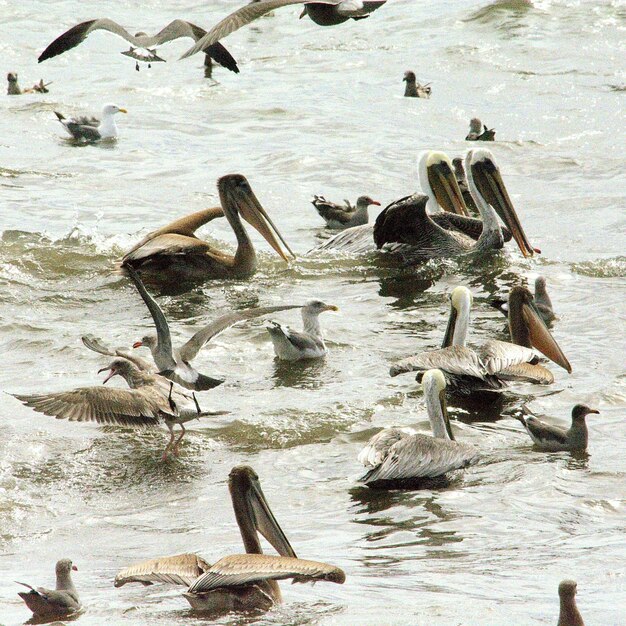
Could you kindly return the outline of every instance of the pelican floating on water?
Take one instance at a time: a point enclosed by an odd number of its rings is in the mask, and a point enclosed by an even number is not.
[[[522,287],[514,287],[509,294],[509,325],[512,343],[495,340],[487,340],[475,350],[465,346],[469,328],[470,312],[473,299],[471,292],[466,287],[457,287],[452,291],[450,317],[441,349],[424,352],[397,362],[390,368],[390,375],[394,376],[411,371],[423,372],[434,367],[443,371],[452,392],[466,396],[481,391],[497,391],[503,388],[508,380],[524,381],[539,384],[551,384],[554,380],[553,373],[538,362],[540,357],[535,348],[548,358],[571,373],[571,365],[534,308],[530,292]]]
[[[380,206],[380,202],[374,200],[368,196],[360,196],[356,202],[356,206],[351,205],[347,199],[343,206],[328,201],[322,196],[315,195],[312,203],[320,216],[326,221],[327,228],[336,229],[342,229],[360,225],[367,224],[369,220],[368,207],[372,205]]]
[[[571,427],[567,429],[546,423],[533,416],[514,415],[523,425],[536,447],[546,451],[586,451],[588,442],[588,432],[585,417],[590,414],[599,414],[599,410],[577,403],[572,410],[572,420]]]
[[[424,84],[424,85],[417,83],[416,76],[413,71],[406,71],[404,74],[403,81],[406,82],[404,97],[410,97],[423,98],[427,99],[430,98],[431,91],[430,83]]]
[[[560,601],[560,611],[557,626],[585,626],[582,616],[577,607],[575,598],[577,591],[577,583],[572,580],[562,580],[559,585],[558,590]]]
[[[428,416],[433,433],[433,437],[421,434],[409,434],[398,428],[385,429],[372,437],[357,458],[369,471],[359,480],[369,486],[378,485],[438,477],[448,472],[466,467],[477,462],[480,456],[478,451],[474,446],[456,442],[450,426],[445,399],[446,381],[442,372],[435,368],[424,373],[422,381]]]
[[[291,578],[295,582],[313,582],[323,580],[342,584],[345,580],[345,573],[340,568],[324,563],[299,559],[275,518],[264,495],[257,475],[250,466],[237,466],[232,469],[229,476],[229,488],[234,511],[246,553],[224,557],[211,566],[203,559],[194,554],[183,554],[175,556],[158,558],[133,565],[120,571],[114,579],[116,588],[132,581],[147,584],[162,582],[188,586],[187,592],[183,594],[194,609],[219,613],[232,611],[267,610],[282,601],[280,589],[276,581]],[[280,556],[264,555],[259,539],[259,532],[276,550]]]
[[[327,354],[327,349],[323,337],[319,321],[319,315],[326,311],[339,311],[338,307],[316,300],[311,300],[302,307],[301,312],[303,323],[303,332],[298,332],[274,322],[267,328],[274,346],[274,350],[277,357],[282,360],[293,361],[315,358],[321,358]]]
[[[122,259],[122,266],[131,266],[147,281],[158,284],[175,284],[219,278],[242,278],[250,276],[255,272],[257,264],[256,254],[251,241],[241,221],[242,217],[252,225],[266,240],[283,260],[289,261],[276,238],[275,233],[293,257],[295,256],[256,197],[245,177],[239,174],[231,174],[219,178],[217,184],[222,207],[212,208],[197,212],[173,222],[149,234],[129,251]],[[226,217],[236,236],[238,245],[234,255],[223,252],[195,235],[195,231],[201,226],[222,215]]]
[[[547,292],[547,286],[546,279],[542,276],[538,276],[535,281],[534,305],[546,325],[556,319],[551,300]],[[508,301],[501,299],[493,299],[490,304],[502,312],[508,318]]]

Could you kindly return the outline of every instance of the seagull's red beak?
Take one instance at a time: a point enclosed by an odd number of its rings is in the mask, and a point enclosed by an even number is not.
[[[78,571],[78,569],[76,565],[72,565],[72,570],[77,571]]]
[[[132,347],[135,348],[142,347],[143,345],[144,344],[140,341],[138,341],[134,343]]]
[[[372,205],[381,206],[381,203],[377,201],[373,200],[371,200],[370,203]]]
[[[106,384],[111,378],[117,374],[116,370],[112,368],[103,368],[97,371],[100,373],[106,371],[110,369],[110,373],[109,374],[105,379],[102,384]]]

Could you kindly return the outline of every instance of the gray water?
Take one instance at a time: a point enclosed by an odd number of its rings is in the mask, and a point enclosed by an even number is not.
[[[177,343],[224,310],[320,298],[342,309],[322,317],[330,353],[322,362],[286,367],[277,363],[262,321],[229,330],[196,359],[199,370],[228,380],[202,398],[202,406],[231,411],[228,416],[191,423],[179,460],[159,462],[167,432],[138,432],[53,420],[4,395],[0,409],[0,623],[21,624],[29,617],[14,580],[51,585],[55,560],[70,556],[79,568],[74,580],[87,607],[81,625],[210,623],[192,615],[178,588],[112,588],[115,572],[132,561],[195,550],[210,561],[243,550],[225,484],[231,466],[244,463],[256,468],[269,502],[299,556],[339,564],[348,574],[345,585],[282,585],[285,604],[259,618],[223,617],[221,624],[556,624],[558,582],[565,577],[578,580],[578,604],[588,625],[626,624],[624,301],[626,297],[624,144],[624,76],[626,5],[622,2],[536,1],[532,7],[518,0],[489,4],[484,0],[391,0],[367,20],[324,29],[298,17],[299,7],[285,8],[224,40],[241,65],[240,76],[216,68],[215,82],[202,78],[201,56],[176,62],[189,43],[178,41],[161,50],[169,62],[136,72],[119,39],[101,32],[65,55],[37,66],[36,59],[46,44],[77,21],[107,15],[131,29],[154,32],[176,16],[210,27],[239,2],[121,2],[1,1],[0,52],[4,72],[18,70],[23,87],[43,78],[54,81],[49,95],[0,96],[0,351],[0,390],[15,393],[49,392],[100,383],[106,359],[84,349],[79,335],[90,332],[117,346],[128,346],[152,326],[147,311],[128,281],[110,272],[116,259],[145,233],[179,216],[217,204],[216,178],[241,171],[296,252],[303,253],[318,243],[322,224],[309,201],[314,192],[338,200],[368,193],[384,204],[417,190],[416,155],[426,147],[461,155],[469,118],[477,115],[498,132],[492,148],[529,238],[544,254],[527,261],[512,247],[485,265],[451,263],[408,269],[375,257],[304,257],[286,266],[255,233],[260,269],[251,280],[209,282],[181,296],[159,296]],[[397,358],[440,344],[451,289],[465,283],[476,296],[471,337],[506,336],[504,320],[487,300],[541,273],[546,276],[558,318],[552,330],[573,366],[572,376],[551,365],[557,381],[550,388],[517,385],[495,409],[453,409],[458,437],[485,450],[484,461],[454,477],[446,488],[408,492],[372,492],[358,486],[358,450],[377,428],[395,425],[428,430],[420,388],[411,376],[388,378],[388,366]],[[511,413],[525,404],[534,413],[565,424],[576,401],[596,406],[602,414],[591,417],[589,455],[537,453]],[[121,137],[112,145],[72,146],[52,113],[97,113],[110,100],[130,111],[118,117]],[[433,87],[431,100],[404,99],[402,78],[408,68]],[[224,219],[200,232],[226,248],[234,243]],[[275,317],[298,327],[297,311]]]

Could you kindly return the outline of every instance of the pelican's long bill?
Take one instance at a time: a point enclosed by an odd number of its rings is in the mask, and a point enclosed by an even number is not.
[[[248,541],[258,541],[256,533],[257,529],[280,555],[297,558],[296,554],[274,516],[262,491],[258,477],[252,469],[246,466],[239,466],[232,469],[229,479],[229,487],[237,520],[247,552],[256,551],[249,549]]]
[[[501,177],[498,167],[485,151],[474,149],[470,167],[474,181],[479,192],[484,198],[495,210],[510,230],[523,256],[530,257],[541,250],[532,247],[523,229]]]
[[[246,179],[243,175],[236,174],[221,177],[218,181],[218,189],[223,208],[234,205],[241,216],[259,232],[284,261],[289,261],[275,236],[277,236],[291,255],[295,258],[295,255],[258,200]]]
[[[426,164],[426,169],[429,183],[438,203],[445,211],[454,213],[464,216],[470,216],[462,194],[455,176],[453,166],[449,158],[445,153],[433,151],[429,153]]]

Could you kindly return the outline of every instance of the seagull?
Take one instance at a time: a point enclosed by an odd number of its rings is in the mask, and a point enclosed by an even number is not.
[[[480,455],[475,446],[456,442],[449,422],[445,397],[446,381],[442,372],[435,368],[424,373],[422,381],[428,416],[433,433],[432,437],[420,433],[408,432],[398,428],[385,429],[373,436],[358,456],[358,459],[369,471],[359,480],[369,486],[380,486],[394,483],[439,477],[450,471],[466,467],[477,462]]]
[[[344,200],[345,205],[343,206],[328,201],[322,196],[315,195],[312,202],[318,213],[326,222],[327,228],[336,229],[342,229],[369,223],[368,206],[373,205],[380,206],[380,202],[374,200],[368,196],[361,196],[357,199],[356,206],[352,206],[348,200]]]
[[[304,4],[304,8],[300,18],[307,15],[317,24],[323,26],[338,25],[350,19],[357,20],[367,18],[369,14],[383,5],[387,0],[323,0],[319,2],[303,0],[258,0],[238,9],[222,20],[192,46],[181,58],[186,58],[202,50],[206,52],[209,47],[230,34],[268,13],[284,6],[299,4]]]
[[[431,90],[430,83],[423,85],[416,82],[416,74],[412,71],[406,71],[404,75],[403,80],[406,84],[404,95],[406,97],[426,98],[425,99],[430,98]]]
[[[165,62],[163,58],[159,57],[154,47],[179,38],[192,38],[195,42],[207,33],[203,29],[189,22],[178,19],[171,22],[152,38],[143,32],[137,32],[134,37],[125,29],[114,21],[107,18],[101,18],[80,23],[68,30],[48,45],[38,59],[39,63],[68,51],[83,42],[89,34],[97,30],[104,30],[115,34],[132,44],[130,49],[121,53],[136,60],[136,69],[139,70],[139,61],[148,63],[148,68],[152,62]],[[211,58],[221,65],[235,73],[239,72],[236,60],[230,54],[223,45],[216,43],[205,48],[206,55],[205,66],[211,63]]]
[[[79,612],[82,608],[78,594],[74,586],[71,575],[72,570],[77,571],[77,567],[73,564],[71,560],[66,558],[58,561],[55,568],[56,576],[56,585],[54,591],[43,587],[34,588],[30,585],[15,581],[31,590],[27,592],[17,592],[32,612],[34,618],[49,618],[67,616]]]
[[[121,108],[114,104],[106,104],[102,110],[102,119],[91,117],[66,118],[61,113],[54,111],[57,118],[67,131],[71,137],[77,140],[96,141],[102,139],[113,139],[117,138],[118,132],[117,126],[114,120],[113,116],[119,112],[123,113],[127,113],[126,108]]]
[[[42,78],[39,83],[35,83],[31,88],[21,89],[18,83],[18,76],[16,72],[9,72],[7,75],[8,86],[7,87],[7,95],[18,95],[35,92],[40,93],[46,93],[50,92],[47,88],[52,82],[44,83]]]
[[[542,276],[538,276],[535,281],[534,305],[540,316],[547,325],[556,319],[551,300],[547,292],[546,278]],[[490,304],[502,312],[508,318],[508,301],[503,299],[493,299]]]
[[[137,273],[130,265],[125,265],[125,269],[148,308],[153,319],[157,331],[157,335],[148,335],[133,344],[133,348],[144,346],[149,348],[161,375],[185,388],[199,391],[210,389],[222,384],[223,380],[213,378],[200,373],[190,364],[202,347],[218,334],[238,322],[274,312],[296,308],[300,308],[300,305],[288,305],[265,307],[230,313],[220,317],[196,333],[179,350],[173,349],[169,327],[165,316],[156,301],[151,297]]]
[[[577,583],[572,580],[562,580],[559,585],[558,591],[560,599],[560,609],[558,622],[557,626],[584,626],[584,621],[576,605],[575,597],[577,592]]]
[[[102,383],[106,384],[113,376],[119,375],[125,379],[131,389],[96,387],[83,387],[68,391],[45,394],[24,395],[12,394],[24,404],[43,414],[71,421],[93,421],[105,425],[118,425],[142,428],[157,427],[164,423],[170,431],[170,439],[163,453],[163,461],[171,454],[177,455],[179,446],[185,433],[184,423],[193,419],[222,413],[202,411],[196,401],[195,408],[179,408],[176,398],[184,399],[184,394],[175,392],[174,384],[141,369],[126,358],[116,357],[107,367],[100,369],[98,373],[109,370],[109,374]],[[175,441],[174,424],[179,424],[182,432]]]
[[[586,451],[588,443],[588,432],[585,417],[590,414],[599,414],[599,411],[582,404],[576,404],[572,410],[572,423],[569,429],[552,425],[542,421],[533,416],[526,417],[521,415],[514,415],[523,425],[536,446],[544,451]]]
[[[469,141],[495,141],[495,129],[488,129],[487,126],[482,124],[480,119],[476,118],[472,118],[470,121],[470,131],[464,140]]]
[[[330,305],[318,300],[311,300],[302,307],[301,312],[303,323],[303,332],[298,332],[282,326],[276,322],[270,322],[271,326],[267,328],[274,346],[274,350],[277,357],[282,360],[293,361],[324,357],[327,353],[327,349],[323,339],[318,317],[322,313],[326,311],[339,311],[338,307]]]

